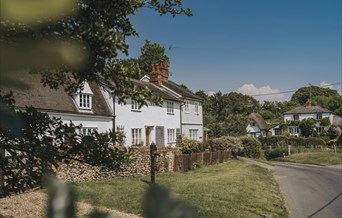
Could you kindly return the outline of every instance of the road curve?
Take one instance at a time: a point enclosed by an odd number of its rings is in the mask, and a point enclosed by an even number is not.
[[[295,218],[319,218],[338,218],[342,217],[342,165],[335,167],[325,167],[310,165],[299,164],[280,162],[273,162],[274,166],[273,170],[284,196],[290,213],[290,217]]]

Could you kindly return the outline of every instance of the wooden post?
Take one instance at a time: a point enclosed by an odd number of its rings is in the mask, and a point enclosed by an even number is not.
[[[151,168],[150,170],[151,176],[151,184],[155,184],[155,160],[156,150],[157,150],[156,146],[153,141],[152,144],[150,146],[150,154],[151,166],[150,164]]]
[[[2,169],[0,169],[0,196],[1,198],[4,194],[4,173]],[[0,157],[4,162],[5,156],[5,149],[1,149],[0,147]]]

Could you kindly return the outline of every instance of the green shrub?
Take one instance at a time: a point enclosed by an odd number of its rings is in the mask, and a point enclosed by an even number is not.
[[[320,126],[330,126],[331,125],[330,120],[328,117],[326,117],[322,119],[320,123]]]
[[[259,140],[255,138],[246,136],[247,137],[241,137],[242,144],[244,149],[243,150],[244,156],[252,158],[260,158],[262,153],[261,144]]]
[[[285,155],[283,154],[288,155],[288,149],[284,147],[282,148],[278,148],[271,150],[266,150],[264,153],[265,158],[268,160],[274,159],[275,158],[282,157]]]
[[[287,143],[287,137],[285,136],[274,136],[270,137],[265,137],[259,138],[259,140],[262,144],[263,148],[266,149],[270,147],[270,146],[274,148],[277,147],[281,147],[286,145]]]
[[[321,147],[326,145],[326,143],[323,139],[319,138],[311,137],[309,138],[307,138],[303,141],[305,141],[305,147],[310,148],[308,147],[314,148]]]
[[[201,152],[205,150],[203,145],[204,144],[196,140],[184,139],[177,145],[176,150],[177,152],[185,154],[189,154],[194,153]]]
[[[227,150],[231,150],[237,152],[239,152],[242,148],[242,143],[240,139],[236,137],[227,136],[223,136],[218,138],[209,140],[208,144],[209,146],[209,150],[212,151]]]

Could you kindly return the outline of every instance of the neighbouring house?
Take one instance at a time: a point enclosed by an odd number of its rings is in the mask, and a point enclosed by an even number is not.
[[[30,85],[27,89],[16,90],[13,94],[15,101],[15,106],[19,109],[25,109],[26,106],[32,106],[41,112],[46,112],[51,117],[61,118],[64,123],[74,122],[72,123],[80,127],[80,133],[86,135],[94,131],[101,132],[105,132],[112,128],[113,115],[111,110],[105,99],[99,86],[94,83],[84,83],[84,90],[78,92],[71,96],[66,93],[63,88],[56,89],[52,89],[48,87],[44,87],[40,82],[40,77],[37,75],[31,75],[20,80]]]
[[[250,121],[246,129],[247,133],[247,135],[254,137],[260,137],[258,136],[265,137],[269,134],[268,133],[270,128],[269,127],[261,115],[257,113],[251,113],[249,116]]]
[[[180,111],[181,111],[180,116],[180,134],[185,138],[201,141],[203,141],[203,118],[202,103],[202,99],[189,90],[177,84],[169,79],[169,72],[166,65],[162,64],[163,65],[158,65],[152,66],[152,71],[150,76],[145,76],[140,80],[152,83],[156,85],[162,89],[168,92],[181,100]]]
[[[283,135],[283,126],[279,124],[277,125],[273,125],[271,128],[270,126],[269,133],[271,136],[279,135]]]
[[[311,106],[310,100],[309,99],[304,108],[304,106],[298,107],[284,113],[284,120],[286,125],[287,125],[289,133],[292,136],[299,136],[301,135],[301,131],[299,127],[299,122],[305,119],[312,119],[317,120],[317,123],[316,123],[314,128],[317,132],[319,134],[323,131],[328,129],[330,125],[326,125],[324,126],[320,124],[320,121],[325,118],[328,118],[330,122],[331,125],[333,122],[334,115],[333,114],[330,110],[323,108],[319,106]]]

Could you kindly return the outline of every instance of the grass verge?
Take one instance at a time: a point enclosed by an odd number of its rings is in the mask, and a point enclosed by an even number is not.
[[[191,202],[198,210],[201,217],[288,217],[284,204],[283,198],[281,197],[278,185],[273,177],[272,172],[256,166],[246,164],[241,161],[233,160],[222,164],[205,167],[185,173],[168,173],[157,175],[157,183],[168,188],[179,198]],[[141,207],[142,197],[147,185],[140,180],[142,179],[149,180],[147,175],[142,177],[113,179],[108,181],[81,183],[73,185],[77,192],[79,199],[90,203],[94,205],[103,206],[116,209],[122,211],[137,214],[142,214]]]
[[[303,153],[299,153],[293,154],[284,158],[280,158],[272,159],[273,160],[280,161],[284,161],[297,163],[312,164],[325,166],[332,165],[342,164],[342,153],[326,152],[307,152]]]

